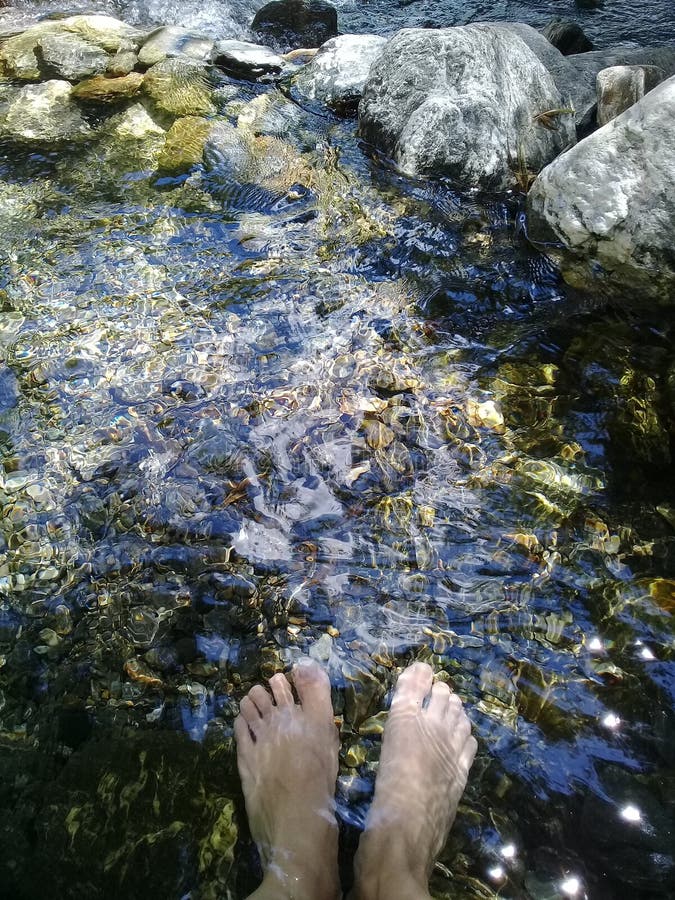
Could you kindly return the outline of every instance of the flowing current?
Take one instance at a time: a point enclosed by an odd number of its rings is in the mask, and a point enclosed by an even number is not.
[[[329,670],[342,735],[338,803],[346,851],[354,846],[371,795],[386,701],[398,670],[413,658],[428,660],[463,698],[481,745],[468,790],[431,884],[434,898],[664,898],[673,896],[675,511],[672,459],[675,430],[675,316],[621,307],[611,297],[572,293],[518,228],[522,196],[463,193],[445,181],[406,179],[376,159],[358,138],[354,120],[299,107],[283,139],[288,162],[283,178],[239,184],[198,167],[186,177],[159,176],[146,149],[131,155],[107,140],[56,150],[0,145],[0,894],[11,898],[241,898],[254,888],[258,872],[236,773],[231,724],[248,687],[310,653]],[[341,30],[388,33],[407,25],[440,26],[506,18],[542,25],[554,14],[575,17],[598,46],[673,39],[672,2],[611,0],[592,10],[564,2],[373,3],[338,2]],[[144,26],[175,22],[210,35],[247,37],[254,4],[155,2],[101,3],[94,8]],[[231,83],[232,116],[274,115],[289,104],[269,87]],[[48,2],[0,9],[0,31],[56,12],[92,11],[90,4]]]

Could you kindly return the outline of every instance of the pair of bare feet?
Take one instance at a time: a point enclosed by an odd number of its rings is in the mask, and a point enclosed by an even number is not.
[[[300,703],[295,702],[289,679],[279,673],[269,681],[271,692],[256,685],[241,702],[241,713],[235,722],[239,767],[251,833],[259,849],[264,872],[264,882],[252,896],[256,900],[336,900],[342,895],[337,864],[338,829],[334,808],[339,743],[332,710],[329,678],[317,664],[307,659],[296,664],[291,676]],[[398,679],[384,735],[375,793],[355,859],[355,883],[351,900],[422,900],[429,897],[428,878],[435,859],[446,840],[477,749],[461,700],[442,682],[433,683],[433,670],[424,663],[413,663]]]

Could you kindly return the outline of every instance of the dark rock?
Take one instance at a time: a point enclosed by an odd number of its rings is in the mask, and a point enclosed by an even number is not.
[[[545,38],[565,56],[572,54],[581,53],[592,50],[594,46],[585,34],[579,24],[573,21],[564,19],[554,19],[541,30]]]
[[[317,47],[338,34],[336,9],[324,0],[273,0],[257,11],[250,29],[258,38],[281,52],[285,52],[300,47]]]
[[[212,58],[214,64],[233,77],[254,80],[265,75],[278,74],[284,65],[284,59],[265,46],[237,40],[219,40],[214,46]]]

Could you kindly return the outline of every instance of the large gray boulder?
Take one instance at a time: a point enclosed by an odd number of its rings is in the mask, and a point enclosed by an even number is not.
[[[293,82],[294,87],[301,97],[311,100],[316,100],[338,109],[342,110],[356,106],[361,96],[373,62],[378,58],[387,42],[386,38],[374,35],[347,34],[332,39],[323,44],[312,61],[301,69]]]
[[[539,243],[559,263],[566,279],[575,286],[597,290],[603,286],[620,297],[673,303],[675,296],[675,130],[675,77],[671,77],[646,95],[629,109],[554,161],[539,174],[528,195],[528,231],[530,239]]]
[[[573,115],[560,112],[565,104],[551,74],[516,32],[503,26],[480,24],[444,29],[404,29],[389,41],[371,68],[359,108],[360,133],[395,162],[407,174],[445,174],[467,185],[506,190],[525,183],[576,139]],[[555,55],[565,58],[540,35],[536,35]]]

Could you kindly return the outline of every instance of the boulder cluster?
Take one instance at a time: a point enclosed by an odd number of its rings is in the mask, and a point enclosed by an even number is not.
[[[389,38],[367,35],[338,35],[337,11],[323,0],[275,0],[258,11],[250,30],[263,43],[211,39],[172,25],[146,32],[104,15],[81,15],[42,21],[17,34],[0,35],[0,138],[22,143],[53,143],[94,139],[102,127],[99,106],[113,111],[116,137],[154,132],[165,141],[156,166],[175,173],[216,157],[229,160],[233,171],[255,168],[255,129],[244,134],[232,123],[227,79],[269,83],[306,112],[329,109],[341,115],[358,114],[359,133],[374,150],[410,177],[444,176],[469,189],[527,193],[527,237],[555,259],[568,281],[584,289],[604,284],[616,295],[668,301],[675,281],[675,129],[675,44],[641,48],[631,44],[596,51],[575,23],[553,22],[542,33],[522,23],[475,24],[441,29],[403,29]]]

